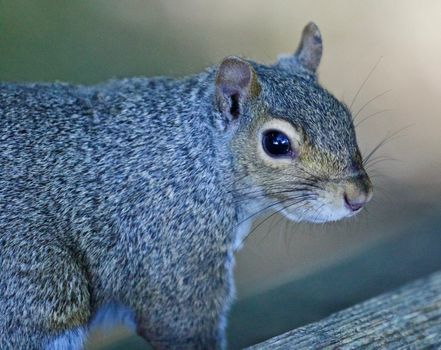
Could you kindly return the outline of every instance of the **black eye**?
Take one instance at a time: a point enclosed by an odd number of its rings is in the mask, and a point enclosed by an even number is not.
[[[264,149],[267,154],[273,157],[277,157],[290,156],[292,155],[292,150],[290,142],[288,137],[283,133],[277,130],[268,130],[263,133],[262,144]]]

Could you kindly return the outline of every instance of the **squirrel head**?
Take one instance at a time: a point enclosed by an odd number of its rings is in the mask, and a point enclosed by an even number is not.
[[[215,85],[215,104],[225,132],[231,134],[230,143],[234,159],[237,195],[243,203],[258,202],[261,207],[279,210],[289,219],[297,221],[322,222],[332,221],[351,216],[359,212],[372,196],[372,184],[363,166],[363,160],[358,147],[351,113],[347,107],[333,96],[318,83],[316,72],[322,55],[322,39],[318,28],[313,22],[304,28],[298,49],[294,54],[281,56],[275,64],[268,66],[235,57],[226,57],[217,69]]]

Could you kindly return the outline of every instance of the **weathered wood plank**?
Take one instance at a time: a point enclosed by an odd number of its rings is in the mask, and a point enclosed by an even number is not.
[[[262,349],[378,349],[441,349],[441,271],[426,278],[417,281],[392,292],[382,295],[335,314],[319,322],[307,325],[248,348],[253,350]]]

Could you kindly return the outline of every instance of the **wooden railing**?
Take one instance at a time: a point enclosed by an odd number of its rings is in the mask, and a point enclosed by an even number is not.
[[[398,289],[367,301],[333,315],[321,321],[304,326],[248,348],[253,350],[262,349],[380,349],[441,349],[441,271],[426,278],[422,279]]]

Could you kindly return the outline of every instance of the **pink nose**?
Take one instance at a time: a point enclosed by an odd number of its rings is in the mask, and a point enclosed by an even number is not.
[[[345,206],[352,211],[355,212],[359,210],[369,201],[371,196],[368,194],[363,193],[359,193],[355,195],[350,196],[345,191],[344,196],[344,198]]]

